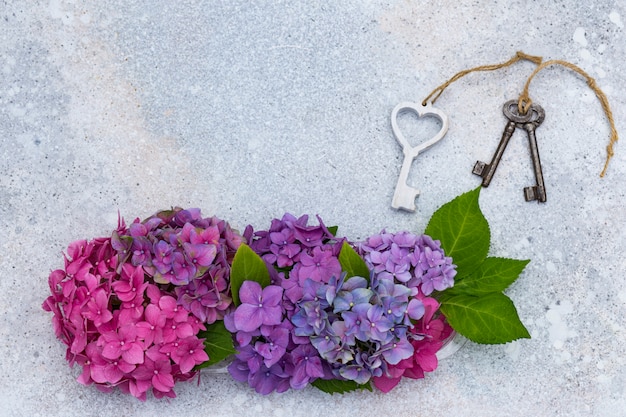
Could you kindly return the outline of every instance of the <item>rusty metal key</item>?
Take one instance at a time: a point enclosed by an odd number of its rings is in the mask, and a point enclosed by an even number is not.
[[[508,121],[499,144],[493,157],[489,164],[481,161],[477,161],[473,169],[473,174],[483,177],[482,186],[487,188],[491,181],[507,145],[517,126],[523,126],[533,118],[533,112],[530,111],[525,114],[520,114],[518,108],[516,100],[510,100],[505,103],[503,107],[503,112]]]
[[[541,165],[537,143],[535,132],[536,128],[542,123],[545,117],[545,113],[542,107],[536,104],[532,104],[527,114],[531,114],[532,116],[530,120],[522,124],[523,123],[517,124],[527,131],[532,162],[536,180],[536,185],[523,188],[525,199],[527,201],[537,200],[539,202],[546,202],[547,198]]]

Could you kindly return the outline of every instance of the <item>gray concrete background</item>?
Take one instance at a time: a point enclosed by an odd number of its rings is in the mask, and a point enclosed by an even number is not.
[[[490,160],[504,127],[501,104],[518,96],[534,65],[527,62],[492,73],[472,74],[452,85],[436,103],[451,118],[448,136],[414,162],[410,182],[422,190],[415,214],[393,211],[390,204],[402,157],[390,130],[390,112],[399,101],[418,101],[460,69],[507,60],[517,51],[573,62],[594,76],[612,105],[618,130],[626,136],[626,63],[625,6],[621,1],[373,1],[318,2],[25,0],[0,3],[0,223],[3,234],[0,257],[0,415],[15,416],[230,416],[382,416],[451,415],[484,416],[626,416],[626,259],[626,184],[626,149],[619,143],[605,179],[599,179],[610,130],[599,103],[580,76],[556,66],[541,72],[531,86],[531,97],[546,109],[546,119],[537,132],[548,196],[547,204],[525,203],[521,189],[534,181],[524,134],[515,135],[490,187],[481,193],[481,206],[492,227],[492,255],[533,260],[509,292],[533,338],[501,346],[466,345],[424,380],[406,380],[390,393],[353,393],[331,397],[312,389],[263,397],[226,376],[203,376],[200,382],[178,384],[176,400],[140,402],[125,394],[104,394],[76,383],[77,369],[68,369],[62,344],[54,338],[49,317],[39,306],[48,294],[47,274],[62,265],[61,253],[71,240],[107,235],[115,226],[118,211],[129,220],[175,205],[200,207],[242,229],[249,222],[261,228],[285,212],[318,214],[356,241],[383,229],[421,232],[434,209],[481,182],[470,173],[475,160]],[[402,126],[424,139],[435,125],[405,119]]]

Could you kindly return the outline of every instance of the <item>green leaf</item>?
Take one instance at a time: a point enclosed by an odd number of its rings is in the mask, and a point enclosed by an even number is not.
[[[490,232],[488,223],[481,211],[478,202],[480,187],[465,193],[440,207],[432,216],[426,229],[425,233],[433,238],[441,241],[441,245],[447,256],[451,256],[457,267],[458,276],[463,277],[473,272],[483,261],[487,255],[490,243]]]
[[[338,230],[338,226],[330,226],[332,227],[327,227],[328,231],[334,236],[336,236]]]
[[[506,343],[521,338],[530,338],[529,333],[520,320],[513,302],[505,295],[501,293],[492,293],[480,297],[462,294],[444,298],[442,301],[441,310],[446,317],[450,325],[460,334],[477,343],[486,344],[497,344]]]
[[[350,244],[344,241],[338,258],[343,271],[347,272],[347,279],[355,276],[362,277],[369,281],[370,271],[362,257],[354,250]]]
[[[210,366],[218,363],[237,352],[234,347],[231,333],[225,328],[223,321],[219,321],[207,326],[207,330],[199,333],[197,337],[206,339],[204,340],[205,351],[209,357],[208,361],[196,366],[196,370]]]
[[[244,281],[254,281],[259,283],[263,288],[271,284],[270,276],[266,265],[262,258],[253,251],[250,247],[245,244],[241,244],[236,253],[233,260],[230,277],[231,290],[234,306],[240,305],[239,290]]]
[[[492,257],[488,257],[484,261],[473,273],[466,277],[455,281],[454,287],[449,290],[451,294],[458,294],[463,293],[477,296],[491,293],[504,291],[507,288],[516,280],[525,267],[531,261],[527,260],[518,260]]]
[[[343,393],[358,390],[367,390],[371,392],[372,388],[369,382],[365,384],[359,384],[354,381],[346,380],[339,380],[335,379],[327,380],[321,379],[317,379],[310,384],[323,392],[330,394],[339,393]]]

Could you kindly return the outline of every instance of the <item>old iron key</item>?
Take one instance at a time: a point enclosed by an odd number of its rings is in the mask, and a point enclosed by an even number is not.
[[[539,202],[546,202],[547,198],[543,176],[539,154],[535,132],[536,128],[542,123],[545,117],[545,113],[542,107],[537,104],[532,104],[527,114],[537,115],[527,122],[518,124],[522,126],[527,132],[532,162],[536,180],[536,185],[534,186],[525,187],[524,192],[525,200],[528,201],[536,200]]]
[[[472,173],[483,178],[482,185],[484,187],[488,187],[491,181],[507,145],[517,126],[519,126],[531,120],[533,112],[528,112],[522,115],[517,110],[517,100],[510,100],[505,103],[503,107],[503,112],[508,121],[496,151],[489,164],[481,161],[477,161],[473,169]]]
[[[391,116],[391,120],[392,130],[397,141],[402,146],[404,157],[398,180],[396,186],[392,202],[392,207],[396,209],[403,209],[409,211],[415,211],[415,200],[421,191],[407,184],[408,176],[413,160],[423,151],[442,139],[445,135],[448,129],[448,118],[442,111],[433,107],[430,102],[425,106],[410,102],[402,102],[393,109]],[[407,111],[415,112],[419,118],[431,116],[437,118],[441,121],[441,127],[438,133],[432,138],[417,146],[413,147],[406,139],[400,130],[397,121],[398,114]]]

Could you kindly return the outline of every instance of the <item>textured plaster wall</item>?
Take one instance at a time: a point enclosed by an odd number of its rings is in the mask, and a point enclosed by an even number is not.
[[[509,292],[533,338],[498,347],[468,343],[424,380],[402,382],[392,393],[353,393],[332,397],[312,389],[262,397],[225,375],[203,375],[199,383],[178,384],[176,400],[140,402],[122,393],[104,394],[76,383],[77,369],[68,369],[63,346],[53,335],[49,315],[39,308],[48,293],[47,274],[62,265],[61,253],[71,240],[106,235],[116,226],[118,211],[128,219],[143,217],[168,206],[196,206],[241,228],[250,223],[262,227],[285,212],[318,214],[356,241],[382,229],[422,231],[435,208],[481,182],[470,173],[475,161],[490,159],[504,127],[501,104],[518,96],[533,66],[527,62],[492,73],[472,74],[452,85],[436,103],[451,118],[448,135],[413,164],[409,181],[421,190],[416,213],[397,212],[389,207],[403,155],[391,132],[389,114],[399,101],[418,101],[460,69],[508,60],[517,50],[577,64],[595,78],[611,103],[619,133],[626,132],[625,7],[621,1],[422,1],[320,2],[24,0],[0,2],[0,231],[0,416],[137,416],[170,415],[331,416],[335,415],[626,416],[626,231],[626,151],[620,142],[606,177],[599,179],[610,131],[601,107],[581,77],[556,66],[545,70],[531,84],[531,97],[545,108],[546,118],[537,133],[548,197],[547,204],[525,203],[521,189],[534,181],[525,136],[516,133],[490,187],[481,193],[481,206],[492,227],[492,255],[533,260]],[[437,127],[404,119],[401,126],[423,141]]]

